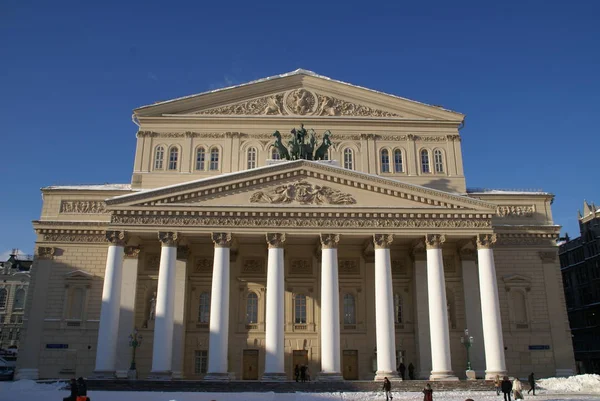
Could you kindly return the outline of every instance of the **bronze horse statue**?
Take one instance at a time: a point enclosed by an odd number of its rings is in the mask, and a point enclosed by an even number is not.
[[[290,160],[291,160],[291,158],[289,153],[286,147],[283,145],[280,132],[276,130],[273,134],[272,136],[276,137],[276,139],[273,145],[278,151],[281,159]]]
[[[331,145],[332,144],[329,138],[330,134],[331,134],[329,130],[328,130],[324,132],[322,144],[318,147],[316,151],[315,150],[314,160],[325,160],[325,156],[327,155],[328,149]]]

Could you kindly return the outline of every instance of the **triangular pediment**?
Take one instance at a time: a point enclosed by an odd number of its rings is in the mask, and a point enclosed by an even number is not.
[[[350,209],[379,210],[404,210],[435,213],[451,211],[455,213],[477,212],[492,215],[495,211],[495,206],[486,202],[463,196],[409,184],[398,181],[345,169],[327,163],[300,160],[288,162],[283,162],[268,166],[170,186],[112,198],[106,201],[108,209],[135,208],[169,208],[185,210],[189,208],[209,208],[213,209],[242,208],[246,210],[257,210],[263,208],[289,210],[298,209],[309,210],[333,208],[337,210]]]
[[[332,79],[304,70],[296,71],[239,85],[162,102],[135,109],[136,116],[142,117],[170,116],[174,117],[239,116],[248,116],[348,118],[356,117],[367,118],[386,118],[397,119],[454,121],[460,122],[465,118],[462,114],[438,107],[368,89]]]

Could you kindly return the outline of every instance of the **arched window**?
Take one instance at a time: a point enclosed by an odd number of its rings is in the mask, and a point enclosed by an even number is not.
[[[219,149],[217,148],[213,148],[211,149],[210,158],[210,164],[209,169],[213,171],[219,170]]]
[[[512,292],[513,300],[515,323],[520,324],[528,324],[527,314],[526,303],[525,297],[522,291],[514,290],[510,292]]]
[[[156,170],[161,170],[163,169],[164,157],[164,153],[165,151],[163,146],[158,146],[155,151],[154,168]]]
[[[6,289],[2,288],[0,290],[0,309],[2,309],[6,308],[8,293]]]
[[[403,161],[402,152],[399,148],[394,151],[394,172],[399,173],[403,172]]]
[[[20,310],[24,309],[25,299],[25,290],[21,288],[15,292],[15,296],[13,304],[13,310]]]
[[[274,160],[280,160],[281,158],[280,154],[278,150],[274,145],[271,149],[271,159]]]
[[[205,168],[206,153],[205,148],[201,147],[197,149],[196,154],[196,170],[203,171]]]
[[[353,154],[353,150],[350,148],[345,148],[343,152],[344,168],[352,170],[354,169],[354,165],[353,161],[354,159]]]
[[[306,324],[306,296],[301,294],[297,294],[294,299],[294,318],[295,324]]]
[[[257,323],[258,307],[258,297],[256,293],[250,292],[247,297],[246,310],[246,323],[249,324]]]
[[[381,172],[384,173],[389,173],[390,171],[390,164],[389,153],[387,149],[383,149],[382,151],[381,149]]]
[[[256,168],[256,163],[257,153],[256,148],[252,147],[250,147],[247,152],[247,168],[250,169]]]
[[[69,314],[68,319],[76,319],[80,320],[82,319],[84,299],[85,294],[83,288],[78,288],[73,289],[71,297],[71,304],[69,310]]]
[[[394,295],[394,321],[399,324],[403,323],[403,300],[401,295],[397,293],[395,294]]]
[[[425,149],[421,150],[421,167],[422,173],[431,173],[430,168],[429,155],[428,150]]]
[[[355,299],[352,294],[345,294],[343,299],[344,311],[344,324],[356,324],[356,310]]]
[[[443,159],[442,151],[438,149],[437,148],[434,152],[434,162],[435,172],[438,173],[442,173],[444,172]]]
[[[200,294],[199,302],[198,323],[209,323],[210,315],[210,294],[206,292]]]
[[[178,148],[176,147],[172,147],[169,151],[169,162],[168,169],[171,170],[177,170],[178,162]]]

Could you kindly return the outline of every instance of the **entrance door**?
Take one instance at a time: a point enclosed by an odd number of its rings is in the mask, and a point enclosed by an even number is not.
[[[303,366],[308,366],[308,351],[306,350],[294,350],[293,353],[292,363],[292,368],[291,372],[292,372],[293,378],[295,381],[295,367],[298,366],[299,368]],[[297,379],[300,380],[300,377]]]
[[[358,350],[343,350],[343,362],[342,360],[343,367],[343,378],[346,380],[358,380],[359,377],[358,372]]]
[[[243,350],[243,365],[242,380],[258,380],[258,371],[259,351],[257,350],[247,349],[249,350]]]

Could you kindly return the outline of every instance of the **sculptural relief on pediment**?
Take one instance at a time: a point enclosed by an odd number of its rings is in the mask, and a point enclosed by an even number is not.
[[[206,110],[199,111],[195,114],[206,115],[286,115],[309,116],[347,116],[370,117],[402,117],[398,114],[351,102],[327,95],[319,94],[304,88],[300,88],[286,92],[253,99],[243,102],[226,105]]]
[[[311,204],[317,205],[330,204],[335,205],[356,204],[355,198],[351,195],[332,188],[327,186],[314,185],[304,180],[299,182],[291,183],[278,186],[268,191],[259,191],[254,193],[250,198],[250,202],[255,203],[286,204],[295,202],[306,205]]]

